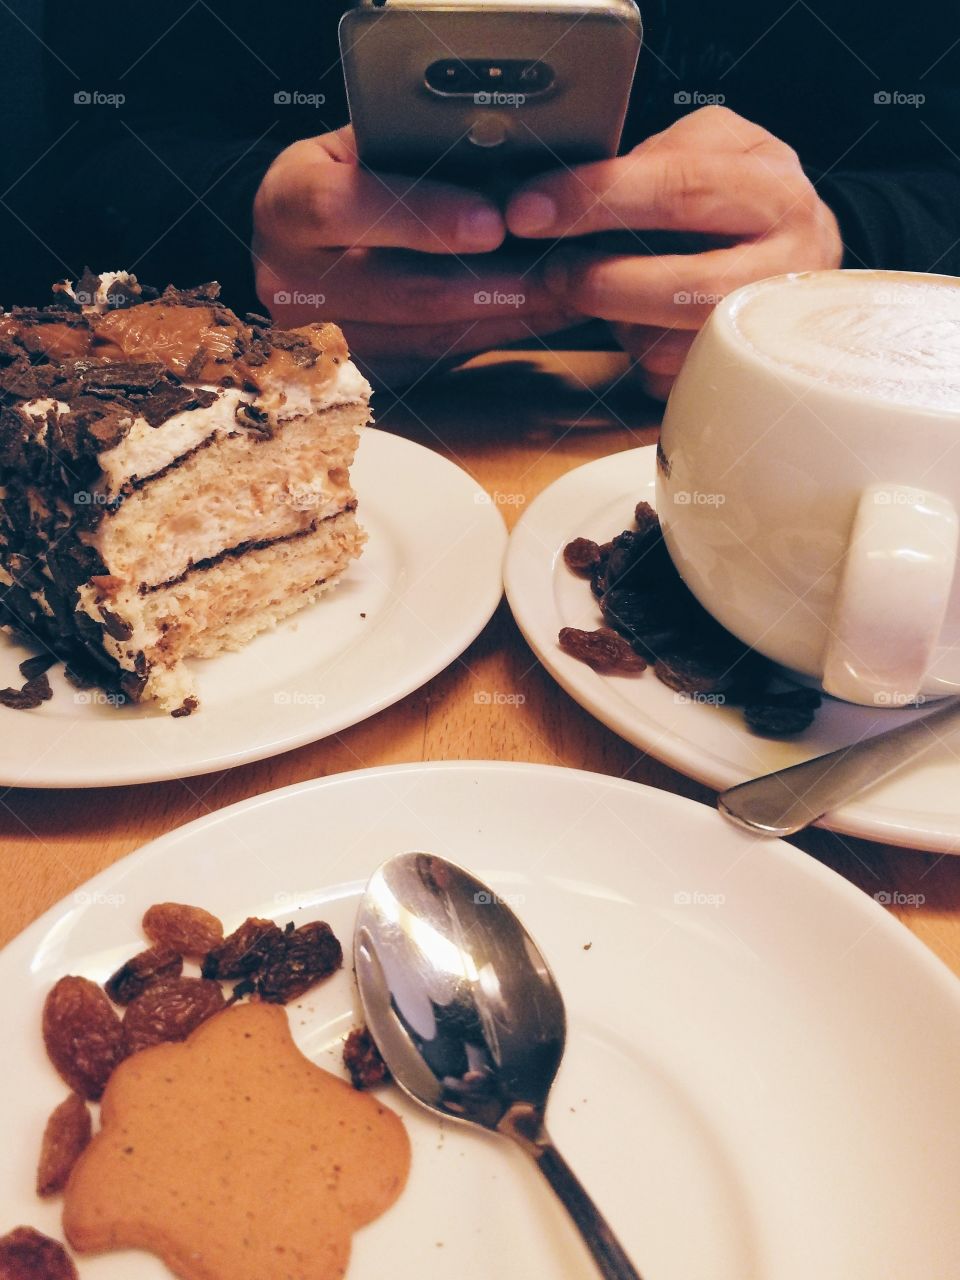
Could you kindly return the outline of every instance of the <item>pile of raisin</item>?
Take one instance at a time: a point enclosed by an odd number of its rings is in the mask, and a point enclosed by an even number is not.
[[[602,546],[586,538],[577,538],[564,549],[564,561],[572,572],[589,579],[606,626],[592,631],[564,627],[557,637],[562,650],[603,674],[634,675],[651,665],[657,678],[674,690],[695,700],[741,706],[747,726],[757,734],[774,738],[796,734],[810,727],[821,700],[817,691],[798,687],[779,693],[774,686],[783,679],[775,665],[733,637],[700,605],[678,574],[667,551],[657,515],[646,501],[636,505],[635,525]]]
[[[161,903],[147,909],[142,928],[152,945],[125,962],[101,987],[88,979],[72,975],[61,978],[49,992],[43,1008],[42,1028],[48,1058],[72,1092],[51,1114],[45,1130],[37,1177],[38,1194],[48,1196],[63,1190],[74,1164],[90,1140],[91,1120],[86,1102],[100,1100],[115,1067],[129,1056],[158,1044],[180,1042],[227,1005],[221,982],[237,981],[230,1003],[249,995],[275,1003],[288,1003],[342,966],[342,947],[327,923],[318,921],[282,929],[272,921],[250,918],[226,938],[220,920],[203,909],[179,903]],[[201,977],[183,976],[184,958],[200,961]],[[26,1244],[14,1239],[11,1250],[45,1248],[30,1237]],[[0,1257],[0,1280],[6,1277]]]

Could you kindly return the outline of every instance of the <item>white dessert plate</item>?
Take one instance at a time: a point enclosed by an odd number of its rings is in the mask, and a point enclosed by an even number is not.
[[[868,709],[826,697],[811,728],[794,738],[773,741],[751,733],[737,708],[695,702],[663,685],[649,670],[637,677],[603,676],[559,650],[557,635],[564,625],[591,630],[602,624],[600,611],[586,581],[567,570],[562,554],[565,545],[579,535],[603,543],[632,524],[634,507],[641,499],[655,505],[655,445],[615,454],[577,468],[553,483],[528,507],[512,533],[504,570],[507,597],[519,626],[540,661],[564,689],[594,716],[634,745],[717,790],[846,745],[891,728],[923,712],[900,709]],[[949,853],[960,852],[960,738],[945,739],[921,759],[851,803],[826,815],[819,824],[835,831],[904,846]]]
[[[33,712],[0,709],[0,786],[89,787],[139,783],[190,776],[271,756],[333,734],[380,711],[424,684],[458,657],[486,625],[501,597],[506,530],[498,509],[464,470],[425,447],[379,430],[364,431],[352,474],[359,501],[358,516],[369,537],[363,553],[328,596],[240,650],[195,663],[202,707],[191,716],[177,719],[147,706],[115,706],[101,690],[74,690],[57,667],[49,674],[55,697]],[[22,684],[17,665],[27,655],[20,645],[0,634],[0,686]]]
[[[960,1253],[955,1193],[960,1177],[960,984],[908,931],[867,896],[793,847],[740,833],[705,806],[628,782],[548,766],[457,763],[393,767],[326,778],[254,798],[180,829],[116,864],[35,923],[0,955],[4,1042],[0,1192],[4,1228],[23,1222],[58,1235],[59,1207],[34,1197],[35,1160],[44,1120],[65,1089],[46,1060],[39,1031],[41,1002],[53,981],[68,971],[101,980],[142,945],[138,923],[144,908],[159,900],[193,901],[217,912],[230,928],[250,914],[285,920],[327,918],[349,951],[359,893],[377,864],[400,850],[430,849],[465,864],[516,907],[556,971],[569,1013],[568,1043],[547,1116],[554,1138],[618,1231],[646,1280],[947,1279]],[[349,1280],[530,1280],[596,1280],[596,1274],[546,1187],[521,1154],[500,1138],[439,1121],[390,1088],[379,1096],[405,1116],[414,1146],[411,1179],[398,1205],[356,1236]],[[306,1054],[337,1072],[341,1040],[356,1017],[350,965],[290,1008],[291,1027]],[[81,1280],[164,1280],[166,1269],[147,1254],[129,1252],[81,1261]]]

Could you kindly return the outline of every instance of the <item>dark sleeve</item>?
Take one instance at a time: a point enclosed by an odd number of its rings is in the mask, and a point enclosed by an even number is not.
[[[288,143],[342,126],[347,119],[336,37],[338,7],[277,0],[269,5],[180,0],[164,5],[131,5],[125,0],[80,6],[73,0],[46,0],[45,36],[49,51],[45,79],[48,131],[60,171],[68,175],[69,190],[60,195],[49,226],[64,246],[59,254],[75,268],[130,269],[143,281],[161,287],[172,281],[183,286],[218,278],[224,299],[237,310],[256,308],[251,252],[253,198],[267,168]]]
[[[867,170],[830,175],[816,183],[818,191],[837,216],[845,248],[843,266],[848,268],[875,267],[960,275],[960,166],[948,168],[896,172]]]
[[[813,175],[817,191],[836,214],[844,243],[843,266],[960,274],[960,157],[957,152],[960,131],[959,48],[938,58],[936,43],[915,35],[916,47],[906,46],[899,55],[893,37],[885,41],[883,51],[869,55],[879,70],[875,79],[863,73],[851,95],[847,119],[841,126],[839,110],[833,115],[834,156],[821,176]],[[820,119],[820,139],[831,138],[831,121]],[[829,155],[823,141],[818,142],[821,156]]]
[[[817,5],[791,4],[772,23],[769,0],[739,0],[728,6],[705,0],[649,0],[643,7],[646,33],[638,79],[628,118],[627,146],[666,127],[707,100],[720,102],[792,145],[822,197],[837,216],[845,246],[844,266],[960,273],[960,50],[956,5],[936,0],[916,0],[907,9],[895,0],[818,0]]]

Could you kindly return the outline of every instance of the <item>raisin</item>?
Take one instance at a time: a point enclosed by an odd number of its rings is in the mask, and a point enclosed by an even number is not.
[[[569,569],[578,575],[588,577],[600,563],[601,558],[599,545],[595,542],[585,538],[577,538],[565,546],[563,553],[565,563]]]
[[[167,947],[181,955],[200,958],[223,942],[223,926],[217,918],[201,908],[175,903],[162,903],[149,908],[143,919],[144,932],[153,944]]]
[[[608,588],[622,587],[637,589],[659,583],[666,577],[673,578],[676,574],[658,527],[641,532],[625,531],[612,540],[606,562],[606,576]]]
[[[283,946],[272,950],[259,974],[258,991],[264,1000],[284,1004],[300,996],[316,983],[340,968],[342,964],[342,947],[328,924],[319,921],[306,924],[283,937]]]
[[[257,989],[256,978],[245,978],[234,985],[229,999],[227,1003],[231,1005],[255,994]]]
[[[659,532],[660,528],[659,519],[655,510],[648,502],[642,501],[636,504],[634,516],[639,532],[643,534],[653,531]]]
[[[0,704],[10,709],[17,710],[33,710],[40,706],[42,702],[50,699],[53,695],[48,677],[44,672],[26,681],[20,690],[10,687],[0,690]]]
[[[345,1040],[343,1048],[343,1062],[349,1072],[353,1086],[356,1090],[364,1090],[389,1081],[391,1076],[367,1028],[363,1026],[352,1029]]]
[[[49,1058],[65,1082],[81,1096],[94,1101],[99,1099],[113,1070],[125,1055],[123,1031],[119,1018],[103,991],[94,983],[82,977],[66,976],[56,984],[47,997],[43,1012],[43,1036]]]
[[[42,1198],[63,1191],[75,1163],[90,1141],[92,1134],[92,1125],[90,1113],[84,1100],[77,1093],[72,1093],[50,1115],[44,1131],[37,1175],[37,1192]]]
[[[77,1270],[62,1245],[30,1227],[20,1226],[0,1239],[0,1280],[78,1280]]]
[[[728,655],[707,649],[691,647],[685,650],[675,651],[661,655],[655,664],[654,671],[657,677],[670,688],[685,694],[719,694],[730,688],[733,682]]]
[[[747,724],[755,732],[763,736],[778,737],[796,734],[809,727],[821,702],[820,694],[816,690],[801,688],[778,694],[764,694],[762,701],[747,704],[744,708],[744,716]]]
[[[592,572],[590,578],[591,590],[594,596],[599,599],[603,597],[607,590],[606,563],[606,559],[601,550],[601,557],[598,563]]]
[[[183,958],[175,951],[167,947],[158,946],[144,951],[133,957],[117,970],[104,985],[105,992],[113,1002],[119,1005],[127,1005],[153,983],[168,977],[178,977],[182,974]]]
[[[260,968],[274,947],[282,941],[283,933],[273,921],[251,917],[204,957],[201,970],[204,978],[227,980],[245,978]]]
[[[601,599],[600,604],[605,621],[632,640],[641,640],[654,645],[668,635],[682,629],[691,612],[691,604],[680,593],[659,590],[639,591],[620,589],[609,590]]]
[[[762,702],[767,696],[768,687],[777,674],[777,669],[771,661],[755,651],[742,647],[739,653],[731,662],[731,667],[734,683],[729,693],[729,700],[745,704]]]
[[[218,983],[204,979],[178,977],[164,979],[150,986],[128,1005],[123,1020],[123,1031],[127,1052],[131,1054],[160,1043],[182,1041],[199,1025],[225,1007],[223,992]]]
[[[566,627],[560,630],[558,639],[561,649],[569,655],[579,659],[601,674],[635,674],[643,671],[647,664],[641,656],[635,653],[628,642],[616,632],[608,628],[590,631]]]

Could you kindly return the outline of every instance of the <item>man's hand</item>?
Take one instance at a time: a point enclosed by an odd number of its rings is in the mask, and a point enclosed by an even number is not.
[[[257,294],[276,322],[288,327],[319,319],[335,320],[343,327],[351,350],[370,375],[389,383],[410,381],[446,360],[560,329],[572,322],[564,302],[549,291],[537,273],[523,274],[523,263],[505,263],[487,256],[502,243],[506,229],[499,209],[476,192],[430,180],[371,173],[359,167],[350,126],[338,131],[293,144],[279,156],[265,176],[254,202],[254,257]]]
[[[791,148],[768,132],[724,107],[707,107],[686,116],[661,134],[652,136],[626,156],[543,175],[515,192],[506,210],[507,226],[518,237],[555,238],[610,230],[639,232],[637,254],[607,254],[564,247],[554,251],[545,278],[559,300],[572,309],[610,321],[618,341],[641,365],[649,393],[665,398],[694,338],[714,305],[726,294],[752,280],[787,272],[839,267],[844,250],[835,216],[818,196]],[[696,232],[722,246],[695,253],[644,257],[643,230]]]

